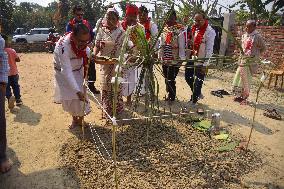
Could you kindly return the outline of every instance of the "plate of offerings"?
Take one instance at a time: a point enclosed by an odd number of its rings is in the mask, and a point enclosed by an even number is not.
[[[97,56],[95,59],[95,63],[98,64],[106,65],[107,64],[115,64],[119,61],[118,60],[117,58],[113,58],[105,56]]]

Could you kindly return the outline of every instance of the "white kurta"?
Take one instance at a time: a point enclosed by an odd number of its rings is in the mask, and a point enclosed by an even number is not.
[[[141,72],[141,68],[130,68],[128,69],[123,71],[124,74],[123,75],[124,82],[122,84],[122,95],[125,96],[129,96],[135,91],[137,86],[138,86],[139,78]],[[142,85],[141,93],[144,94],[145,92],[145,87]],[[130,49],[131,48],[133,47],[133,44],[130,40],[129,45]],[[144,29],[144,26],[140,24],[137,24],[138,26]],[[134,54],[133,52],[134,55],[136,50],[134,46]],[[145,83],[145,81],[142,82]]]
[[[213,52],[214,44],[216,33],[214,29],[209,25],[208,25],[204,34],[200,48],[198,54],[198,58],[210,58],[212,56]],[[207,62],[205,63],[196,63],[196,65],[204,65],[204,66],[208,64]],[[196,37],[198,33],[198,29],[195,33],[195,37]]]
[[[71,48],[70,38],[71,34],[69,34],[63,38],[65,39],[60,39],[55,48],[54,55],[54,60],[53,60],[55,72],[55,93],[54,97],[56,103],[61,103],[64,110],[68,112],[73,116],[82,116],[90,112],[89,102],[86,107],[85,112],[83,110],[84,102],[80,101],[77,95],[77,92],[81,92],[84,93],[85,87],[83,87],[84,77],[84,73],[83,62],[82,58],[77,58]]]

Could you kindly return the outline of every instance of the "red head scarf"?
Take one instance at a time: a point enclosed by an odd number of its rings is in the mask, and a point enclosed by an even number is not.
[[[138,15],[138,7],[136,5],[128,4],[126,7],[126,16],[131,15]]]

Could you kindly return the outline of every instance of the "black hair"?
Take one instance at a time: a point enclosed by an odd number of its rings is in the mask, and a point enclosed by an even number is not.
[[[78,36],[80,34],[85,34],[90,32],[89,28],[84,24],[82,23],[76,23],[73,28],[72,32],[73,32],[75,36]]]
[[[75,5],[72,10],[73,14],[74,14],[78,11],[83,11],[83,9],[81,5]]]
[[[203,19],[206,19],[206,14],[203,10],[199,10],[195,12],[195,15],[200,14],[198,15],[202,15]]]
[[[106,14],[114,14],[117,18],[119,21],[119,14],[116,12],[112,11]]]
[[[144,6],[143,5],[139,7],[139,11],[145,13],[149,14],[147,13],[149,13],[148,9]]]
[[[4,34],[1,35],[3,39],[7,42],[8,40],[8,36]]]
[[[174,17],[177,18],[177,14],[175,10],[172,10],[170,16],[170,17]]]

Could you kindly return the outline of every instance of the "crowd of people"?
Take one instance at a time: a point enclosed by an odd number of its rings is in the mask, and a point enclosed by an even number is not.
[[[113,7],[108,8],[105,16],[98,21],[97,26],[97,31],[92,30],[88,22],[82,18],[83,13],[82,9],[77,5],[73,11],[75,18],[68,23],[67,32],[72,31],[63,37],[57,45],[54,55],[56,85],[56,97],[60,97],[56,101],[62,104],[64,109],[72,115],[73,119],[71,127],[78,125],[83,115],[90,111],[89,106],[85,106],[86,110],[82,110],[83,104],[89,104],[88,99],[82,99],[86,89],[82,88],[84,75],[84,66],[91,46],[87,42],[91,42],[95,32],[97,32],[94,48],[93,55],[89,55],[89,58],[94,57],[107,56],[111,58],[118,58],[120,54],[126,30],[130,27],[143,31],[145,35],[146,40],[151,41],[158,35],[158,26],[151,19],[148,15],[149,11],[145,6],[138,7],[132,4],[128,4],[126,8],[125,17],[120,19],[118,11]],[[166,101],[172,102],[176,100],[176,76],[178,75],[180,66],[173,62],[177,60],[184,60],[189,59],[194,56],[198,58],[208,58],[212,56],[215,36],[215,32],[209,24],[205,14],[201,11],[196,13],[194,17],[195,23],[192,27],[185,26],[178,22],[176,12],[172,11],[167,21],[159,40],[155,46],[157,53],[156,55],[162,63],[163,75],[165,81],[167,96]],[[116,99],[117,105],[116,110],[118,114],[123,110],[125,105],[130,105],[132,100],[131,98],[139,80],[141,68],[137,67],[129,67],[126,69],[122,70],[124,82],[120,84]],[[192,105],[196,104],[201,95],[202,84],[205,76],[206,68],[209,62],[200,63],[197,65],[189,61],[186,70],[185,79],[192,90],[190,101]],[[100,65],[101,87],[101,98],[103,106],[107,114],[113,115],[113,103],[114,91],[111,80],[114,77],[116,65]],[[136,57],[139,52],[134,39],[130,38],[128,47],[130,56]],[[87,36],[85,42],[79,39],[85,35]],[[89,69],[89,73],[95,74],[95,71]],[[126,97],[126,102],[123,101],[123,96]],[[141,95],[144,92],[142,86]],[[83,66],[79,64],[83,61]]]
[[[119,114],[124,110],[124,106],[131,105],[131,98],[139,80],[141,68],[137,67],[129,67],[121,70],[124,82],[120,83],[116,96],[112,80],[118,67],[114,64],[107,64],[95,65],[96,57],[102,57],[119,58],[128,27],[136,29],[132,31],[143,31],[146,40],[151,41],[158,35],[158,27],[148,15],[149,11],[145,6],[138,7],[129,3],[126,8],[125,17],[121,19],[117,10],[113,7],[108,8],[104,17],[98,20],[96,29],[92,29],[91,25],[83,17],[84,11],[81,6],[75,6],[73,10],[74,18],[68,22],[65,35],[57,43],[54,52],[55,88],[55,102],[61,104],[64,110],[72,116],[72,121],[70,129],[83,124],[83,119],[91,110],[89,101],[86,94],[87,89],[84,85],[84,80],[87,76],[89,81],[88,87],[95,94],[101,93],[102,105],[106,111],[104,117],[113,116],[114,110]],[[165,26],[162,31],[159,41],[154,45],[157,52],[156,57],[161,61],[167,96],[165,100],[172,104],[176,99],[176,79],[181,65],[175,61],[184,62],[188,60],[185,72],[185,80],[191,89],[192,93],[189,99],[189,104],[194,107],[203,96],[202,87],[206,74],[209,61],[198,62],[190,61],[197,58],[206,60],[212,56],[215,37],[216,33],[210,25],[205,13],[199,10],[194,16],[194,25],[186,26],[178,22],[176,11],[171,11]],[[8,100],[8,108],[13,109],[15,101],[19,107],[22,103],[20,92],[19,77],[16,64],[20,59],[15,51],[10,48],[7,37],[0,35],[0,157],[0,172],[5,173],[12,167],[6,157],[6,142],[5,96]],[[256,30],[256,24],[255,20],[249,20],[246,25],[246,32],[241,39],[245,57],[252,57],[251,61],[240,62],[233,83],[233,91],[237,96],[234,100],[245,105],[249,94],[251,76],[256,72],[257,66],[254,62],[266,48],[262,38]],[[139,50],[131,34],[128,43],[128,56],[132,56],[134,60],[129,59],[129,64],[134,62]],[[96,75],[96,66],[99,66],[101,80],[100,91],[95,87]],[[96,35],[93,54],[90,53],[94,37]],[[114,97],[116,97],[116,107],[112,108]],[[142,88],[140,94],[145,93]],[[126,97],[126,103],[122,98]]]
[[[94,86],[94,81],[96,77],[90,77],[96,75],[95,67],[96,57],[101,57],[118,58],[120,54],[126,31],[130,27],[136,29],[130,32],[139,30],[144,32],[146,40],[151,41],[158,35],[158,26],[151,19],[148,15],[149,11],[145,6],[138,7],[133,4],[128,4],[126,8],[125,17],[121,19],[117,10],[113,7],[108,8],[103,18],[99,19],[96,25],[96,29],[92,29],[87,21],[83,19],[83,10],[80,6],[76,6],[73,11],[75,17],[68,23],[67,30],[68,34],[63,37],[57,45],[54,59],[56,74],[56,81],[57,101],[63,105],[63,108],[73,116],[72,128],[78,125],[82,119],[90,110],[88,99],[85,99],[86,90],[83,86],[84,77],[88,69],[92,87],[88,86],[94,93],[98,93]],[[191,89],[192,93],[189,99],[189,104],[195,108],[198,101],[204,97],[202,93],[202,86],[205,78],[209,63],[208,59],[212,56],[216,32],[210,25],[204,12],[198,11],[194,16],[194,24],[191,26],[186,26],[178,22],[176,13],[173,9],[170,14],[163,29],[158,42],[154,45],[157,52],[156,56],[160,61],[162,65],[163,74],[167,95],[165,100],[171,103],[176,100],[176,78],[179,72],[180,66],[176,61],[185,62],[189,60],[186,65],[185,74],[185,80]],[[141,71],[141,67],[130,66],[126,69],[121,69],[123,81],[118,88],[117,95],[114,94],[112,79],[115,76],[116,64],[100,64],[101,88],[101,98],[105,113],[109,118],[114,114],[113,109],[119,114],[124,110],[124,106],[131,105],[132,95],[137,87]],[[256,72],[257,64],[243,65],[241,62],[233,83],[234,94],[238,95],[234,100],[242,104],[246,104],[249,91],[250,76]],[[244,56],[254,59],[259,58],[260,53],[264,51],[265,47],[264,43],[260,35],[256,31],[256,22],[251,20],[246,24],[247,32],[244,36],[242,42],[244,50]],[[139,50],[134,38],[130,35],[127,55],[134,58],[127,63],[131,64],[139,54]],[[94,32],[97,32],[93,53],[92,55],[89,54]],[[90,67],[86,66],[88,57],[92,59]],[[113,108],[113,102],[116,95],[116,108]],[[140,94],[145,93],[143,84]],[[202,59],[205,61],[189,61],[195,59]],[[122,101],[124,96],[127,102]],[[82,36],[85,40],[81,40]]]

